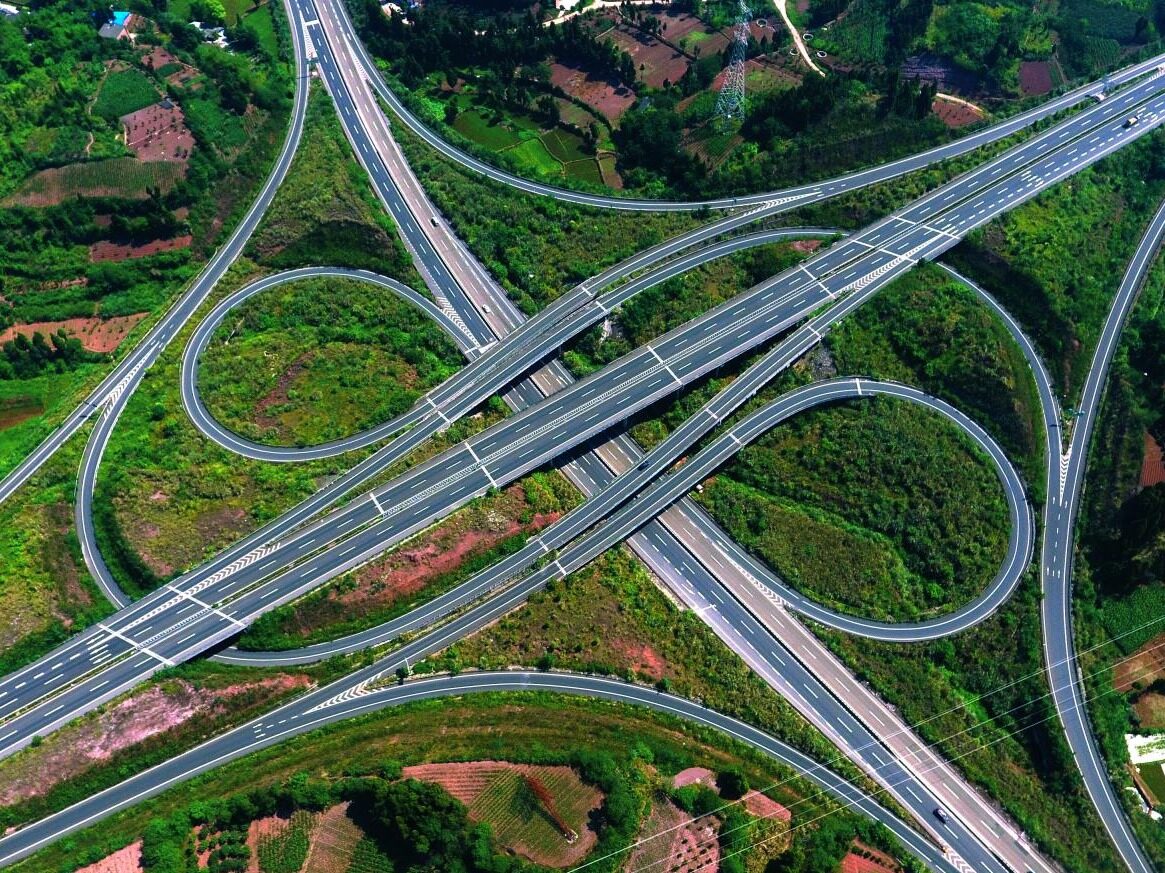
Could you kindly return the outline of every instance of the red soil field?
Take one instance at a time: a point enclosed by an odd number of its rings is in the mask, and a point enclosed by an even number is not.
[[[74,318],[61,321],[41,322],[11,326],[0,333],[0,345],[20,334],[30,337],[37,332],[47,335],[63,328],[67,334],[74,336],[81,340],[83,347],[87,350],[100,353],[113,352],[129,333],[149,313],[138,313],[130,316],[122,316],[105,319],[96,317],[84,318]]]
[[[1114,667],[1113,686],[1116,691],[1123,694],[1137,687],[1146,688],[1159,677],[1165,676],[1165,634],[1160,634],[1149,641],[1128,658],[1120,662]]]
[[[106,240],[99,241],[90,246],[89,257],[92,262],[107,261],[121,261],[129,259],[143,257],[161,252],[185,249],[191,245],[193,237],[189,235],[184,235],[173,238],[157,240],[138,245],[114,243]]]
[[[950,128],[958,128],[979,121],[983,116],[967,106],[937,99],[932,104],[932,110],[939,119]]]
[[[78,869],[75,873],[141,873],[141,842],[137,841],[115,852],[103,859],[93,864]]]
[[[702,767],[691,767],[677,773],[673,778],[673,788],[679,788],[698,783],[702,783],[709,786],[713,786],[715,781],[712,771]]]
[[[184,116],[180,107],[171,101],[165,100],[119,118],[124,131],[126,144],[140,160],[147,162],[156,161],[186,162],[194,145],[194,137],[185,124]]]
[[[584,69],[555,62],[551,67],[551,82],[598,112],[613,123],[636,102],[635,92],[617,82],[592,75]]]
[[[1146,432],[1144,436],[1144,450],[1143,461],[1138,485],[1143,488],[1165,482],[1165,459],[1163,455],[1162,447],[1158,444],[1150,434]]]
[[[1022,94],[1026,96],[1036,96],[1046,94],[1052,90],[1053,84],[1050,63],[1043,61],[1026,61],[1020,63],[1019,80]]]

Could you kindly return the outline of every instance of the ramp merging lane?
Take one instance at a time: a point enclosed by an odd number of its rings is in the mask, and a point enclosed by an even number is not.
[[[233,635],[253,617],[354,566],[487,489],[512,480],[770,338],[816,308],[838,297],[830,318],[840,317],[922,257],[933,257],[951,245],[959,235],[1156,126],[1165,101],[1157,78],[1133,87],[1089,111],[1085,136],[1074,139],[1057,127],[879,224],[672,332],[587,379],[573,385],[286,539],[263,547],[191,584],[171,585],[73,641],[65,660],[54,654],[0,683],[0,750],[5,754],[126,688],[165,664],[191,656]],[[1144,102],[1141,124],[1129,130],[1111,121]],[[673,434],[677,443],[708,428],[709,418],[699,417]],[[812,322],[796,336],[803,351],[822,335]],[[1017,149],[1044,155],[1033,162],[1018,162]],[[732,387],[734,393],[763,382],[741,378]],[[66,691],[44,700],[44,691],[71,683]],[[286,570],[273,579],[255,584],[279,567]],[[1075,130],[1080,119],[1065,122]]]
[[[1092,731],[1076,651],[1073,620],[1072,579],[1076,523],[1090,442],[1111,363],[1126,319],[1165,235],[1165,204],[1151,220],[1120,283],[1100,337],[1082,393],[1079,412],[1066,449],[1053,455],[1057,463],[1054,476],[1050,478],[1044,516],[1044,540],[1040,566],[1044,595],[1041,605],[1046,667],[1054,703],[1087,790],[1126,866],[1134,873],[1151,873],[1155,868],[1138,842],[1115,790]]]

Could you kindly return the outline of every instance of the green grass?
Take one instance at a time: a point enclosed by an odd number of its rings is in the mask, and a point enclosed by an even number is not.
[[[232,312],[216,332],[201,360],[199,382],[203,397],[213,415],[227,427],[270,445],[309,445],[349,436],[405,412],[421,393],[455,373],[462,361],[457,347],[426,314],[382,288],[368,283],[334,278],[294,282],[255,296]]]
[[[542,140],[550,153],[561,162],[566,162],[588,158],[590,155],[585,148],[582,138],[561,128],[554,128],[543,135]]]
[[[221,155],[228,155],[245,144],[247,140],[247,131],[242,118],[222,108],[211,98],[191,97],[183,100],[182,107],[189,126],[201,142],[208,145]]]
[[[248,13],[244,17],[245,22],[253,27],[258,37],[260,46],[272,56],[277,55],[279,47],[275,30],[274,20],[268,4],[264,5]]]
[[[1009,520],[1001,488],[990,463],[960,430],[930,410],[899,399],[877,398],[808,411],[775,429],[740,454],[706,490],[700,499],[731,536],[760,556],[796,589],[845,611],[883,620],[912,620],[952,609],[973,598],[995,575],[1005,553]]]
[[[540,139],[527,139],[505,151],[521,164],[535,174],[562,175],[562,163],[552,155],[544,142]]]
[[[895,281],[835,329],[827,341],[839,373],[902,381],[917,386],[955,405],[992,434],[1026,478],[1035,496],[1042,494],[1043,466],[1042,422],[1034,380],[1021,350],[990,309],[974,293],[935,267],[924,266]]]
[[[603,180],[601,171],[598,162],[594,157],[573,161],[564,165],[564,170],[567,175],[594,184],[602,184]]]
[[[501,122],[493,122],[474,110],[461,112],[454,121],[453,127],[469,139],[487,148],[501,150],[515,145],[521,141],[517,133]]]
[[[397,236],[393,224],[374,195],[362,168],[354,159],[329,100],[321,87],[314,87],[310,97],[303,137],[289,173],[246,249],[248,257],[277,269],[316,264],[367,269],[395,277],[423,293],[424,286]]]
[[[32,479],[0,506],[0,565],[0,673],[8,673],[68,636],[70,630],[80,628],[108,614],[112,610],[96,589],[87,573],[72,526],[73,498],[85,431],[67,443]]]
[[[1165,798],[1165,766],[1159,763],[1140,765],[1139,770],[1142,778],[1156,797],[1159,799]]]
[[[79,387],[100,377],[103,367],[88,365],[72,372],[60,374],[54,373],[17,381],[0,381],[0,476],[22,460],[50,431],[50,420],[56,415],[71,411],[76,401],[74,394]],[[40,413],[26,418],[27,413],[39,409]]]
[[[111,121],[115,121],[122,116],[155,103],[160,99],[157,89],[149,77],[135,68],[108,73],[92,107],[92,113]]]

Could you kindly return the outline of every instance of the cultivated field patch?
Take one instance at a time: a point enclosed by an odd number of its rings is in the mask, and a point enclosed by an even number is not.
[[[669,873],[705,873],[719,869],[720,852],[717,834],[721,822],[712,815],[693,819],[669,801],[657,800],[652,803],[651,812],[639,834],[637,845],[629,856],[624,869],[627,873],[642,870],[665,870]]]
[[[128,199],[146,199],[149,188],[156,188],[165,194],[185,176],[185,164],[171,161],[142,162],[134,158],[122,157],[74,164],[40,171],[26,179],[17,190],[0,205],[40,207],[57,205],[73,197],[114,197]]]
[[[687,70],[691,61],[683,52],[638,29],[625,24],[618,24],[605,36],[620,49],[628,53],[635,63],[637,80],[653,88],[662,88],[667,83],[677,83]]]
[[[181,106],[167,99],[120,117],[126,145],[141,161],[167,161],[186,162],[195,144],[194,136],[186,125]]]
[[[598,837],[588,826],[589,815],[602,803],[602,795],[596,788],[584,784],[571,768],[563,766],[535,766],[496,761],[417,765],[404,768],[402,776],[437,783],[466,806],[471,820],[490,824],[499,844],[536,863],[553,867],[567,867],[580,861],[595,843]],[[569,827],[576,836],[571,841],[562,831],[559,821]]]

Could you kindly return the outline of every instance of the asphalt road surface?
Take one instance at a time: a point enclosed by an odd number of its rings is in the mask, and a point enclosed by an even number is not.
[[[283,542],[256,550],[239,567],[221,569],[191,586],[177,585],[141,601],[67,645],[92,647],[72,664],[54,653],[34,667],[0,683],[0,745],[7,752],[133,684],[161,666],[193,655],[233,635],[257,614],[292,598],[364,560],[489,488],[518,477],[771,337],[821,304],[848,294],[829,311],[830,320],[842,316],[921,257],[933,257],[951,245],[961,234],[1159,124],[1160,79],[1132,87],[1066,123],[1070,130],[1055,128],[859,234],[661,338],[611,366],[490,429]],[[62,686],[108,662],[113,665],[13,719],[13,713],[42,698],[47,682]],[[1147,99],[1140,125],[1129,130],[1111,121]],[[794,335],[797,343],[811,345],[821,333],[813,320]],[[286,566],[291,559],[302,562],[273,580],[253,586],[275,564]],[[1044,156],[1008,175],[1019,154],[1029,150]],[[710,424],[706,417],[676,431],[677,442]],[[338,545],[320,553],[345,526],[361,529]],[[741,377],[730,390],[736,392],[764,383]],[[31,680],[45,666],[47,679]],[[1083,123],[1082,137],[1071,138]]]
[[[1075,519],[1078,513],[1090,441],[1112,358],[1123,326],[1165,234],[1165,205],[1161,207],[1148,226],[1122,279],[1101,334],[1082,393],[1078,413],[1066,451],[1059,458],[1057,475],[1050,479],[1044,515],[1044,541],[1040,567],[1044,593],[1041,606],[1046,667],[1053,700],[1074,757],[1084,779],[1085,786],[1125,864],[1134,873],[1151,873],[1154,868],[1137,840],[1112,783],[1090,726],[1076,655],[1072,605],[1072,580]]]

